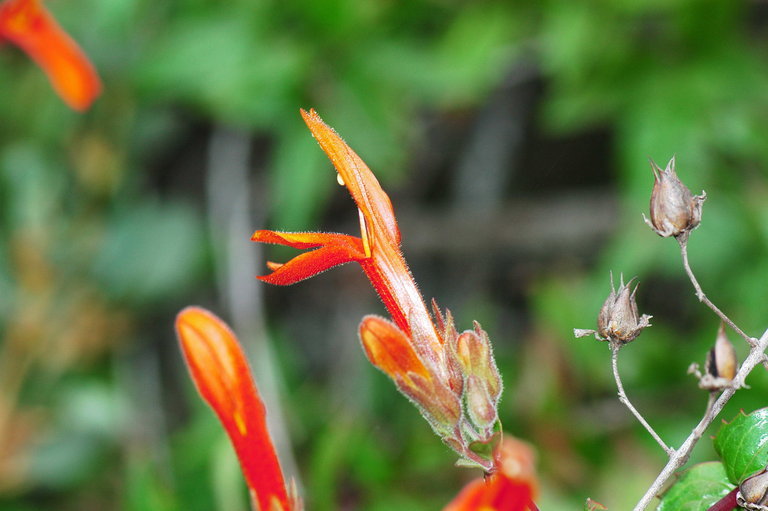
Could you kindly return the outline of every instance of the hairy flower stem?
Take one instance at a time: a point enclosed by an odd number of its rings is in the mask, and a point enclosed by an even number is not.
[[[695,289],[697,298],[711,309],[726,324],[731,328],[739,335],[746,340],[748,344],[753,347],[757,344],[757,339],[751,337],[744,332],[714,304],[707,298],[692,271],[689,263],[687,249],[688,233],[684,233],[676,238],[680,246],[683,263],[684,268],[691,282]]]
[[[762,337],[753,344],[747,357],[742,364],[733,380],[732,385],[725,389],[715,401],[711,404],[714,395],[710,395],[710,404],[701,420],[680,447],[676,450],[662,470],[632,511],[643,511],[659,493],[672,475],[687,462],[694,447],[709,426],[719,414],[738,388],[744,387],[745,379],[755,367],[763,361],[768,343],[768,330],[766,330]]]
[[[666,444],[650,425],[631,403],[624,390],[618,370],[618,354],[623,344],[616,342],[611,342],[610,346],[612,354],[612,368],[618,391],[619,400],[626,406],[649,433],[669,456],[673,456],[675,452],[670,448]]]

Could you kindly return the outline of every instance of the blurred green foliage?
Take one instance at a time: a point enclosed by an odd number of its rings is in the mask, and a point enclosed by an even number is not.
[[[559,140],[600,129],[611,133],[611,174],[605,183],[621,200],[617,231],[584,262],[563,256],[527,275],[517,305],[498,301],[505,294],[489,285],[474,294],[467,308],[481,311],[507,383],[502,413],[506,430],[535,444],[540,454],[542,509],[579,506],[588,495],[616,510],[631,507],[662,466],[663,454],[615,401],[607,348],[570,337],[572,327],[590,328],[608,290],[608,271],[640,276],[640,311],[654,315],[654,327],[622,352],[621,367],[628,393],[670,444],[678,445],[703,411],[705,399],[684,371],[691,361],[702,362],[717,330],[716,318],[697,302],[681,268],[675,242],[658,238],[641,223],[652,181],[647,157],[662,163],[677,153],[678,173],[694,192],[708,191],[703,223],[690,240],[691,262],[707,294],[753,336],[765,327],[768,234],[766,9],[760,2],[706,0],[547,2],[420,0],[404,3],[379,0],[135,1],[60,0],[48,6],[94,61],[105,82],[105,93],[86,115],[71,113],[53,93],[41,72],[10,45],[0,52],[0,271],[0,430],[0,508],[9,509],[238,510],[247,499],[216,419],[197,400],[182,369],[171,333],[172,315],[188,302],[223,303],[213,289],[222,262],[211,255],[205,206],[205,143],[212,130],[233,126],[254,140],[255,181],[264,185],[270,225],[284,230],[326,228],[337,194],[326,159],[299,120],[298,107],[318,109],[410,209],[429,208],[429,197],[408,196],[408,185],[419,181],[417,162],[435,125],[466,125],[525,64],[535,69],[534,81],[542,86],[527,139]],[[327,338],[302,339],[299,333],[317,332],[321,310],[348,286],[322,276],[303,287],[268,291],[268,318],[286,385],[281,391],[305,496],[311,509],[437,509],[473,475],[451,467],[453,459],[384,376],[365,366],[347,393],[332,392],[334,366]],[[724,414],[763,407],[766,384],[761,374],[750,379],[753,390],[739,393]],[[703,441],[694,458],[715,459],[714,450]],[[455,310],[460,329],[470,326],[470,310]],[[450,142],[431,151],[457,155]],[[494,261],[494,272],[503,273],[505,261]],[[346,343],[355,343],[354,319]]]

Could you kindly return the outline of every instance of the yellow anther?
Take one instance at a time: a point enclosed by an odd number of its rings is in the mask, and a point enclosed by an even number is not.
[[[367,228],[366,219],[362,211],[358,208],[360,222],[361,236],[363,243],[364,250],[366,257],[371,257],[371,245],[369,237]]]
[[[337,173],[336,178],[337,181],[340,186],[345,186],[345,183],[341,174]]]
[[[242,414],[238,411],[236,411],[232,414],[239,432],[242,436],[247,436],[247,429]]]

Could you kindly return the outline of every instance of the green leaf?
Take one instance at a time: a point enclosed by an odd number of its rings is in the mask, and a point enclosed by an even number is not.
[[[733,484],[738,484],[745,478],[755,472],[764,468],[768,462],[768,408],[762,408],[747,415],[742,411],[730,422],[722,425],[714,440],[714,446],[720,456],[729,478]]]
[[[712,505],[730,492],[734,487],[729,483],[723,463],[718,462],[708,462],[695,465],[683,474],[677,482],[664,494],[656,511],[705,511]]]

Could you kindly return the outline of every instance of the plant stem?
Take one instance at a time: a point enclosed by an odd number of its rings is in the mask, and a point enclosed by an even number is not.
[[[719,414],[738,388],[743,387],[746,378],[754,368],[763,361],[766,348],[768,348],[768,329],[762,336],[751,348],[749,354],[740,367],[730,387],[726,388],[711,405],[714,396],[710,395],[710,401],[704,416],[688,437],[670,458],[668,462],[634,508],[634,511],[642,511],[646,509],[672,475],[687,462],[695,445],[702,436],[707,428]]]
[[[615,342],[611,342],[610,345],[612,353],[612,368],[618,391],[619,400],[628,408],[668,455],[673,456],[675,451],[668,447],[666,444],[650,425],[631,403],[624,390],[618,370],[618,354],[622,344]]]
[[[720,500],[716,503],[711,506],[707,511],[730,511],[738,507],[737,502],[737,495],[739,488],[735,488]]]
[[[691,282],[695,289],[697,298],[711,309],[726,324],[731,328],[739,335],[747,341],[747,343],[754,347],[757,343],[757,339],[751,337],[744,332],[714,304],[707,298],[697,280],[691,269],[688,258],[687,247],[688,236],[679,236],[677,240],[680,246],[683,263],[684,268]]]

